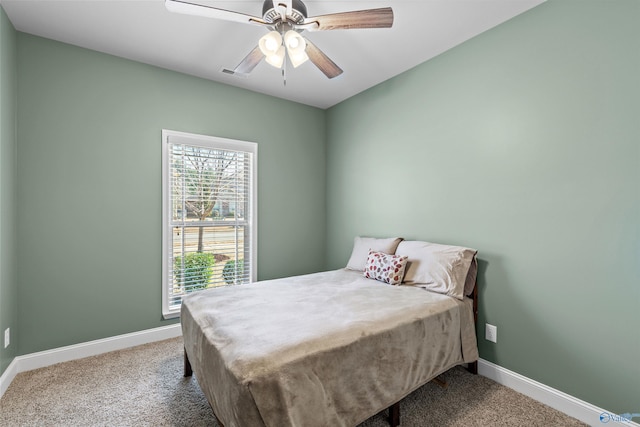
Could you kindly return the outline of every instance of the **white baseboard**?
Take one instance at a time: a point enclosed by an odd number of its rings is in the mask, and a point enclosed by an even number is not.
[[[572,396],[485,360],[481,359],[478,362],[478,373],[498,383],[506,386],[551,407],[592,426],[640,427],[638,423],[626,420],[619,415],[595,406]]]
[[[0,398],[18,373],[36,369],[60,363],[97,355],[112,351],[120,350],[140,345],[181,336],[181,328],[179,323],[171,325],[137,332],[86,342],[16,357],[5,371],[0,378]]]
[[[18,364],[15,358],[9,365],[2,375],[0,377],[0,398],[2,397],[17,374]]]

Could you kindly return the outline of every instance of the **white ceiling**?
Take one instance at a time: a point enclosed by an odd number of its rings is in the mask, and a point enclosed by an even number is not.
[[[247,78],[221,73],[222,68],[232,69],[257,45],[257,41],[266,31],[262,27],[195,16],[181,15],[167,11],[162,0],[0,0],[9,18],[17,30],[90,49],[321,108],[327,108],[415,66],[545,1],[539,0],[305,0],[309,16],[355,10],[392,6],[394,13],[394,24],[392,29],[366,29],[305,32],[305,36],[321,49],[345,71],[341,76],[328,80],[310,61],[288,72],[285,87],[281,72],[262,61]],[[194,0],[199,3],[256,16],[261,16],[263,0],[220,1]]]

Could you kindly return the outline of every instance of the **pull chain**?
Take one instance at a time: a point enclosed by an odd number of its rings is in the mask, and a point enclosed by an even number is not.
[[[283,84],[286,88],[286,74],[287,62],[287,58],[285,57],[284,59],[282,71],[283,80]]]

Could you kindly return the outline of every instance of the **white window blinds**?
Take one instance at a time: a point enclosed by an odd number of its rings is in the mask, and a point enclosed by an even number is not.
[[[213,287],[253,282],[255,274],[255,179],[257,144],[248,142],[174,132],[164,130],[163,135],[163,221],[164,225],[163,264],[163,313],[166,318],[178,315],[182,298],[189,293]]]

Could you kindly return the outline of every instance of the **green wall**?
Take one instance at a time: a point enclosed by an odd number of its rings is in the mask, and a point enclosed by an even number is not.
[[[0,375],[4,372],[15,356],[17,347],[18,301],[16,243],[16,154],[17,139],[16,134],[16,105],[17,99],[16,86],[17,80],[16,65],[16,32],[3,10],[0,6]],[[4,332],[6,328],[11,328],[11,344],[5,350],[4,345]]]
[[[324,267],[325,239],[325,128],[324,111],[33,36],[18,33],[18,164],[19,354],[23,354],[165,325],[176,321],[161,321],[161,132],[162,128],[258,142],[258,279],[265,279],[320,270]],[[286,119],[287,133],[281,130]]]
[[[345,266],[355,235],[394,236],[469,246],[480,250],[480,353],[483,358],[613,412],[640,412],[640,230],[640,83],[640,25],[640,2],[633,0],[599,1],[549,1],[399,76],[331,108],[327,114],[328,268]],[[498,326],[498,344],[484,341],[484,322]]]

